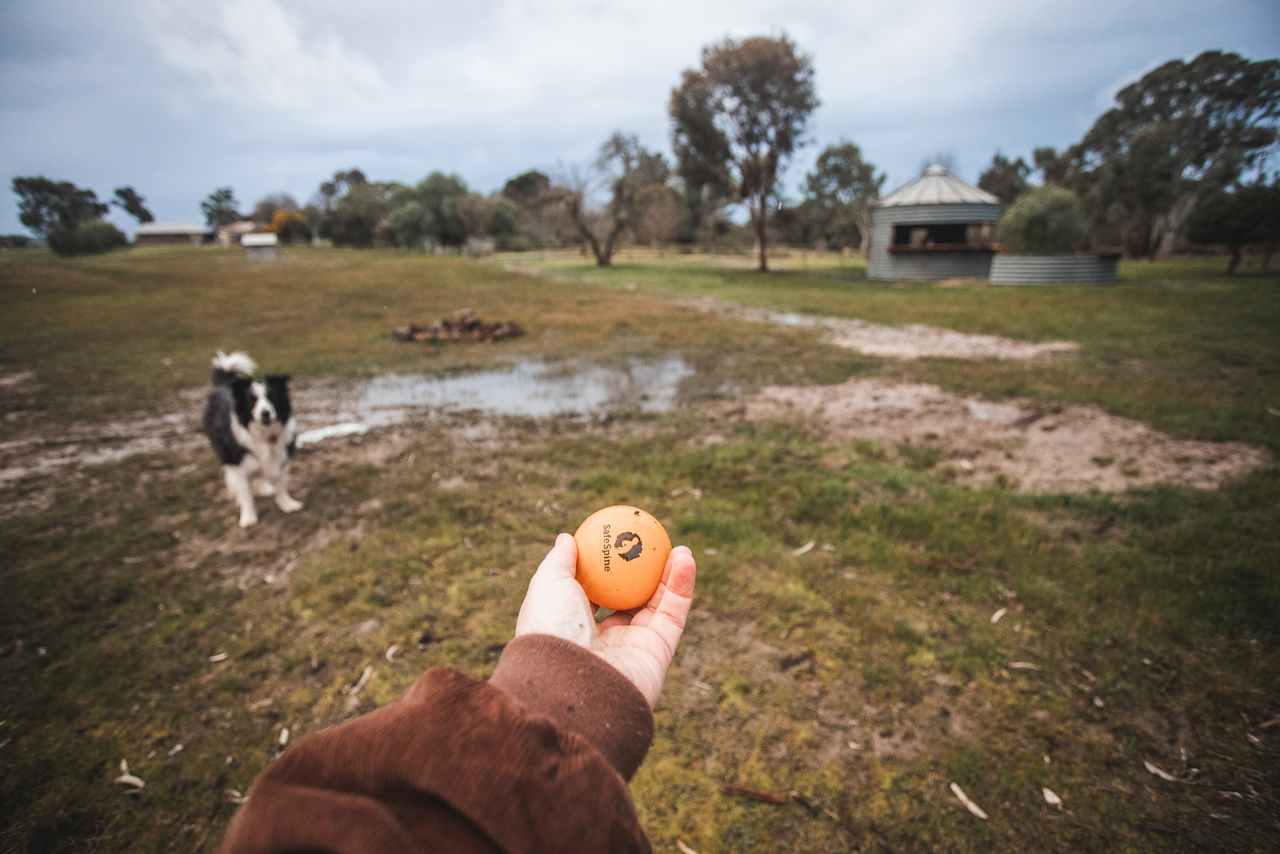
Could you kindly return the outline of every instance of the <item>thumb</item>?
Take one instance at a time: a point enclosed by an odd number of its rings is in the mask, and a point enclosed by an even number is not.
[[[577,552],[575,539],[567,533],[560,533],[557,537],[555,543],[535,572],[534,579],[571,579],[575,577],[576,573]]]

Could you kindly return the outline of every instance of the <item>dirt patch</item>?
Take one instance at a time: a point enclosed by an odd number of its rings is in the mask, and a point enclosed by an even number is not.
[[[946,358],[972,360],[1026,360],[1079,350],[1079,345],[1069,341],[1027,342],[997,336],[969,334],[923,325],[888,326],[850,318],[834,318],[808,314],[780,312],[728,304],[713,298],[698,298],[683,301],[687,305],[698,310],[747,321],[814,329],[823,334],[834,345],[876,357],[906,360],[925,358]]]
[[[959,479],[982,483],[1006,482],[1021,493],[1117,492],[1160,484],[1212,489],[1270,461],[1266,450],[1239,443],[1220,443],[1175,439],[1135,421],[1113,416],[1094,406],[1052,407],[1025,400],[993,402],[951,394],[933,385],[892,383],[864,379],[833,386],[768,387],[746,402],[744,413],[748,419],[815,418],[833,439],[864,438],[937,450],[939,464],[948,467]]]
[[[28,383],[34,380],[34,372],[30,371],[21,371],[19,372],[4,374],[0,374],[0,392],[6,392]]]
[[[66,466],[84,467],[120,461],[134,455],[168,449],[193,447],[202,441],[197,420],[192,415],[171,414],[158,416],[149,415],[132,422],[116,421],[50,431],[53,435],[20,438],[0,443],[0,486],[30,477],[47,476]]]
[[[616,371],[598,368],[567,372],[559,386],[569,404],[566,412],[547,404],[556,402],[543,385],[519,390],[534,406],[530,413],[515,405],[484,407],[494,401],[485,396],[490,384],[502,392],[500,381],[518,385],[523,376],[518,372],[484,372],[452,379],[420,378],[428,390],[444,382],[464,383],[468,377],[482,377],[478,392],[441,405],[429,395],[422,402],[411,396],[384,407],[369,395],[375,382],[319,378],[297,384],[291,391],[300,429],[353,423],[362,428],[350,435],[342,433],[301,449],[300,463],[323,456],[331,464],[354,462],[379,466],[398,455],[426,429],[439,428],[443,436],[458,446],[498,450],[524,438],[529,430],[610,429],[613,425],[634,434],[641,423],[609,415],[597,416],[590,405],[596,398],[581,391],[585,386],[613,395],[627,370],[643,372],[649,365],[637,363]],[[217,468],[199,424],[208,387],[193,387],[175,396],[163,414],[143,413],[136,418],[94,422],[65,426],[36,409],[9,438],[0,441],[0,519],[47,509],[56,488],[72,477],[87,489],[95,466],[121,462],[138,455],[178,451],[184,459]],[[641,411],[673,404],[679,380],[693,371],[680,360],[666,360],[656,368],[667,380],[665,391],[640,403]],[[499,402],[511,403],[514,393],[508,390]],[[621,395],[626,399],[629,386],[623,383]]]
[[[69,427],[53,423],[37,412],[16,437],[0,442],[0,488],[11,487],[23,481],[57,475],[68,469],[81,470],[97,465],[120,462],[134,456],[168,450],[198,453],[208,444],[199,424],[207,388],[192,388],[178,395],[164,414],[142,413],[136,419],[93,422]],[[358,404],[363,384],[322,378],[293,388],[292,397],[300,428],[315,427],[351,420],[360,414]],[[463,440],[493,440],[499,429],[492,422],[455,416],[451,413],[435,413],[425,408],[397,410],[397,420],[406,421],[416,417],[431,416],[462,433]],[[381,449],[393,447],[395,443],[380,442],[366,447]],[[1,379],[29,375],[9,375]]]

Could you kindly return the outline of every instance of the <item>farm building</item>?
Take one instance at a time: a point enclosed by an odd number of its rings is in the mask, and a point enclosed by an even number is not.
[[[200,245],[211,235],[209,229],[196,225],[148,223],[140,226],[136,232],[134,242],[136,246],[159,245]]]
[[[253,232],[259,226],[253,220],[242,220],[221,226],[217,230],[217,241],[220,246],[227,247],[240,244],[244,236]]]
[[[274,261],[277,256],[278,236],[273,233],[249,233],[242,236],[240,242],[245,251],[247,259],[254,261]]]
[[[988,279],[997,247],[993,242],[993,230],[1002,210],[996,197],[949,174],[943,166],[932,165],[920,176],[874,204],[871,211],[871,235],[868,256],[868,277],[874,279],[939,279],[961,277]]]

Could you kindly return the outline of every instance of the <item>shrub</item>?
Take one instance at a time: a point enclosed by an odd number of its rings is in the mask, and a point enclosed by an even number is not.
[[[378,226],[391,211],[391,207],[386,186],[361,183],[350,187],[345,195],[334,206],[328,217],[328,235],[337,246],[369,247],[373,245]]]
[[[1220,244],[1228,249],[1231,257],[1227,272],[1233,275],[1241,261],[1241,249],[1252,244],[1273,244],[1280,241],[1280,186],[1251,185],[1239,188],[1233,192],[1219,191],[1209,193],[1198,202],[1186,224],[1186,235],[1191,241],[1201,244]]]
[[[422,249],[429,227],[428,212],[418,201],[409,201],[394,210],[390,215],[388,223],[396,245],[403,248]]]
[[[1012,253],[1034,255],[1054,255],[1071,253],[1077,244],[1084,241],[1088,234],[1088,221],[1083,205],[1074,193],[1062,188],[1048,186],[1031,190],[1021,196],[1003,215],[998,225],[998,237]]]
[[[310,230],[302,213],[296,210],[277,209],[272,216],[269,229],[277,234],[278,239],[281,243],[304,242],[310,238]]]
[[[94,254],[106,252],[127,245],[127,238],[118,228],[104,220],[94,220],[83,222],[71,229],[54,231],[49,234],[48,241],[50,248],[56,253],[64,256]]]

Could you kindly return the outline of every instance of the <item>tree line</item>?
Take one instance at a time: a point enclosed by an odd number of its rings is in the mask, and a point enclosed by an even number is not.
[[[979,178],[979,186],[1009,205],[1032,187],[1029,178],[1037,173],[1042,183],[1071,190],[1080,201],[1087,216],[1090,239],[1097,244],[1115,246],[1138,258],[1184,250],[1187,242],[1224,245],[1232,252],[1232,272],[1244,246],[1259,245],[1267,256],[1280,238],[1280,171],[1267,171],[1268,160],[1276,154],[1280,116],[1280,60],[1252,61],[1232,52],[1207,51],[1189,61],[1171,60],[1118,91],[1114,105],[1094,122],[1079,142],[1060,151],[1048,146],[1032,150],[1031,163],[997,152]]]
[[[433,172],[414,184],[372,180],[359,168],[336,171],[304,205],[282,192],[260,199],[246,215],[230,187],[219,187],[200,204],[210,228],[249,218],[285,241],[321,237],[345,247],[462,248],[475,241],[503,250],[577,245],[606,267],[622,243],[713,247],[750,241],[756,246],[759,270],[768,270],[768,247],[775,242],[840,249],[865,247],[871,206],[883,193],[885,178],[852,141],[841,140],[822,149],[793,198],[782,183],[793,157],[810,142],[808,123],[819,105],[812,58],[785,35],[721,40],[704,47],[698,64],[681,72],[668,100],[673,159],[644,147],[635,135],[616,130],[601,144],[593,161],[551,176],[534,168],[514,176],[492,195],[473,192],[459,175]],[[1238,261],[1240,248],[1277,243],[1280,174],[1265,169],[1280,137],[1280,60],[1252,61],[1233,53],[1210,50],[1189,61],[1172,60],[1125,87],[1079,142],[1063,149],[1035,148],[1029,162],[997,151],[977,182],[1009,206],[1038,184],[1069,192],[1082,211],[1087,243],[1149,257],[1184,248],[1187,241],[1226,245]],[[41,177],[14,179],[24,224],[51,241],[98,219],[108,210],[90,191]],[[111,201],[144,222],[151,218],[140,195],[124,186]],[[746,212],[746,225],[735,223],[734,208]],[[1068,197],[1053,196],[1059,208]]]
[[[42,176],[14,177],[11,187],[19,200],[19,219],[22,224],[47,242],[52,249],[60,254],[83,254],[106,251],[127,244],[127,237],[114,226],[103,219],[112,206],[122,209],[141,224],[152,222],[155,218],[145,204],[145,199],[129,186],[116,188],[109,202],[101,202],[93,190],[79,187],[69,181],[55,181]],[[10,235],[5,242],[12,245],[24,245],[22,241]]]

